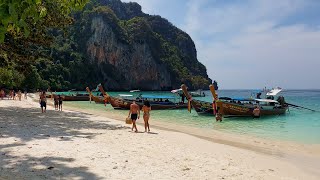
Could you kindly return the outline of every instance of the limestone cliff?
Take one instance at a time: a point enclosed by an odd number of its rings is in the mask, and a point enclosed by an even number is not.
[[[94,3],[92,3],[81,13],[75,15],[75,24],[71,29],[71,36],[75,41],[78,52],[82,52],[95,70],[96,83],[101,82],[109,89],[118,90],[138,89],[147,90],[168,90],[179,87],[183,82],[193,89],[202,88],[208,88],[208,84],[212,83],[207,74],[205,66],[198,62],[196,49],[194,43],[188,34],[175,27],[169,22],[159,16],[153,16],[145,14],[141,11],[141,6],[136,3],[123,3],[118,0],[98,0]]]

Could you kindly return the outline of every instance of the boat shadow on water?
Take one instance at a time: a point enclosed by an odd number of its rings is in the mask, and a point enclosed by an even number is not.
[[[283,114],[279,115],[271,116],[262,116],[258,118],[255,118],[251,116],[229,116],[223,117],[223,121],[221,122],[226,121],[269,121],[280,120],[288,116],[289,115]]]

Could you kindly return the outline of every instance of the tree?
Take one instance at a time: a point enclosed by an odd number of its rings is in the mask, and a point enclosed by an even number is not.
[[[22,82],[23,82],[25,77],[22,74],[15,70],[11,69],[4,68],[0,68],[0,87],[12,88],[15,87],[21,87]]]
[[[48,82],[38,77],[38,72],[34,69],[35,61],[39,57],[48,56],[48,54],[43,53],[43,47],[48,47],[53,41],[52,35],[53,30],[58,29],[64,29],[73,22],[73,18],[70,16],[72,12],[82,9],[89,0],[0,0],[0,56],[1,76],[5,78],[4,81],[1,77],[1,83],[11,88],[23,85],[26,87],[36,87],[41,82],[39,86],[47,86]],[[26,76],[31,73],[31,74],[37,76],[33,78]],[[28,78],[22,83],[25,76]],[[15,66],[9,64],[17,64]],[[34,84],[27,84],[29,83],[36,83]]]
[[[11,34],[16,38],[26,37],[25,38],[35,35],[39,35],[48,28],[55,27],[59,27],[67,25],[71,23],[73,19],[68,15],[73,11],[82,9],[89,0],[0,0],[0,43],[4,43],[6,34],[7,33]]]

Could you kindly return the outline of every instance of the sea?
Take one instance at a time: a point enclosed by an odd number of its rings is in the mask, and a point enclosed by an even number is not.
[[[200,129],[213,130],[229,133],[245,135],[274,140],[281,140],[301,143],[306,144],[320,144],[320,90],[284,90],[279,95],[284,96],[287,103],[288,103],[316,110],[316,112],[304,109],[290,108],[285,115],[272,116],[256,119],[245,117],[239,118],[224,118],[222,122],[216,122],[214,116],[208,116],[198,115],[193,109],[190,114],[187,109],[171,110],[152,110],[150,122],[157,121],[163,123],[170,123],[190,127],[195,127]],[[77,108],[88,109],[99,112],[112,112],[112,114],[125,118],[128,114],[128,110],[114,110],[109,103],[107,106],[88,102],[65,102],[66,105]],[[249,97],[253,95],[254,90],[217,90],[219,97]],[[136,96],[140,94],[173,96],[172,92],[136,92],[132,93],[128,92],[107,92],[113,96],[117,96],[120,94],[126,94]],[[194,97],[197,99],[209,102],[212,102],[212,96],[209,90],[203,92],[207,95],[204,97]],[[177,101],[180,99],[178,96]]]

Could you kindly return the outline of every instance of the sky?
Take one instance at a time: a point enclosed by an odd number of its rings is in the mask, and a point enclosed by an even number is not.
[[[208,74],[210,78],[217,81],[221,89],[254,89],[280,87],[287,89],[320,89],[320,0],[201,0],[121,0],[124,2],[138,2],[142,7],[142,11],[148,14],[155,15],[159,15],[167,19],[176,26],[189,34],[195,43],[197,50],[198,60],[206,66]]]

